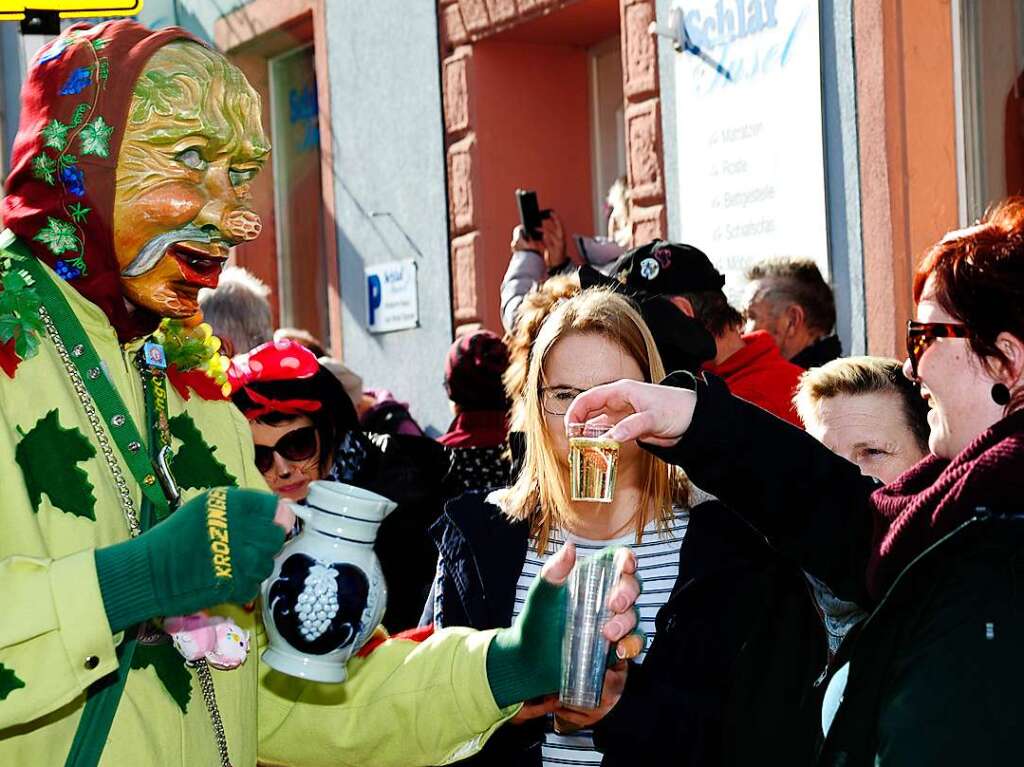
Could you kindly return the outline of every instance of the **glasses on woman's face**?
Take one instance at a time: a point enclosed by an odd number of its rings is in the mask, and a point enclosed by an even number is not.
[[[259,471],[265,474],[273,467],[275,452],[289,462],[306,461],[314,456],[319,448],[317,434],[315,426],[307,426],[296,429],[285,434],[273,445],[267,445],[255,444],[255,464]]]
[[[541,402],[543,410],[550,415],[559,416],[564,416],[574,399],[586,390],[572,387],[545,387],[541,389]]]
[[[914,378],[918,378],[918,366],[920,359],[937,338],[966,338],[970,336],[965,324],[959,323],[921,322],[910,320],[907,325],[906,344]]]

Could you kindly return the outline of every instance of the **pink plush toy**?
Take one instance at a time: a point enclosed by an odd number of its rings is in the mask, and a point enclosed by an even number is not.
[[[246,659],[249,647],[249,632],[243,630],[232,621],[226,619],[215,625],[216,639],[214,650],[206,655],[207,660],[213,667],[223,670],[229,670],[237,667],[243,663]]]
[[[221,616],[211,616],[202,611],[191,615],[167,618],[164,622],[164,629],[170,636],[175,647],[189,663],[205,658],[210,665],[217,669],[226,670],[234,669],[243,663],[247,656],[249,645],[249,633],[230,620]]]

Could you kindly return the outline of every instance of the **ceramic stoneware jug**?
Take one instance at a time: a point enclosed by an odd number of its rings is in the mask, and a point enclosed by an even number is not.
[[[304,506],[293,503],[292,509],[304,522],[301,534],[288,541],[276,558],[273,574],[262,586],[262,607],[270,647],[261,656],[269,666],[288,675],[324,682],[343,682],[346,678],[346,661],[365,644],[381,620],[386,607],[386,584],[373,547],[380,523],[397,506],[386,497],[339,482],[313,481]]]

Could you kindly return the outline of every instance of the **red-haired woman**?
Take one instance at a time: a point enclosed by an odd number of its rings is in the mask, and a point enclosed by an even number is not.
[[[720,381],[677,374],[666,381],[678,388],[622,381],[582,393],[565,417],[579,422],[602,412],[621,418],[611,438],[642,441],[659,456],[683,467],[693,482],[720,498],[839,596],[862,605],[871,615],[840,649],[838,669],[829,686],[823,718],[826,734],[819,764],[850,767],[1016,764],[1021,762],[1020,701],[1024,684],[1024,588],[1024,240],[1024,199],[1003,202],[976,226],[949,234],[926,254],[913,284],[918,318],[908,324],[906,375],[920,382],[922,396],[929,402],[930,455],[881,489],[812,438],[731,395]]]

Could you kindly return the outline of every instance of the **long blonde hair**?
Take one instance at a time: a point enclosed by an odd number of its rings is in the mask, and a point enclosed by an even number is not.
[[[516,481],[505,493],[502,505],[510,518],[529,522],[538,553],[544,554],[552,529],[566,529],[573,516],[566,471],[552,445],[541,401],[544,382],[544,364],[548,354],[558,341],[570,333],[595,334],[614,342],[640,366],[647,382],[658,381],[664,376],[664,368],[650,332],[640,315],[628,300],[605,288],[591,288],[563,301],[551,311],[537,335],[530,358],[523,395],[523,427],[526,445],[523,467]],[[673,506],[686,503],[689,495],[686,477],[677,469],[642,451],[639,460],[642,480],[638,513],[635,522],[636,541],[640,542],[644,528],[654,518],[660,531],[667,530],[673,515]]]

